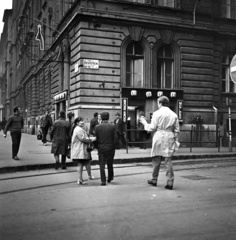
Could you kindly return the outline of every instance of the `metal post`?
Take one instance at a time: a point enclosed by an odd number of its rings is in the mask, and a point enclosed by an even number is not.
[[[231,124],[231,109],[230,105],[228,109],[229,113],[229,152],[232,152],[232,139]]]
[[[190,152],[192,152],[192,133],[193,125],[191,125],[190,136]]]

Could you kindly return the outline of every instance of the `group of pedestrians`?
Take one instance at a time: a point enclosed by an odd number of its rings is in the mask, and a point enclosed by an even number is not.
[[[116,114],[116,119],[113,124],[108,122],[110,117],[108,112],[104,112],[100,114],[96,113],[91,121],[89,132],[85,129],[84,119],[81,117],[74,118],[73,114],[69,113],[67,122],[65,111],[60,111],[59,115],[59,119],[54,122],[51,127],[50,136],[52,142],[51,153],[53,153],[55,158],[55,169],[58,169],[60,161],[59,157],[61,154],[61,165],[62,169],[66,169],[66,156],[69,145],[71,150],[70,158],[78,163],[78,179],[77,183],[82,185],[86,184],[82,175],[84,165],[87,171],[89,180],[95,179],[91,172],[91,151],[88,147],[89,143],[93,142],[97,148],[100,167],[101,186],[104,186],[114,180],[113,162],[115,154],[115,149],[118,148],[117,142],[120,140],[125,144],[124,133],[124,127],[119,113]],[[153,132],[152,146],[151,153],[153,167],[152,178],[147,183],[153,186],[157,186],[158,179],[161,162],[163,159],[166,169],[167,183],[165,189],[173,190],[174,180],[174,173],[171,158],[179,146],[178,135],[180,131],[179,126],[179,121],[177,116],[169,107],[169,99],[163,95],[157,99],[158,109],[154,112],[150,123],[149,124],[143,114],[141,114],[140,121],[145,131],[149,132]],[[12,139],[12,159],[19,160],[17,155],[19,150],[21,135],[21,131],[23,128],[23,119],[19,106],[13,108],[13,115],[9,117],[4,130],[4,137],[8,136],[6,131],[10,130]],[[108,176],[106,179],[105,167],[106,163],[108,170]],[[45,112],[45,120],[49,112]],[[51,120],[45,121],[51,124]]]

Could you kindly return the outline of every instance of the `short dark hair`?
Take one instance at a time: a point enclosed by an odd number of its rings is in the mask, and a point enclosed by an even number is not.
[[[104,112],[102,113],[101,114],[101,119],[104,120],[109,120],[109,113],[108,112]]]
[[[78,122],[85,120],[81,117],[77,117],[74,121],[74,123],[75,127],[77,123],[80,123]]]
[[[19,106],[15,106],[13,109],[13,111],[14,113],[18,111],[19,110]]]
[[[64,112],[63,110],[59,112],[59,117],[63,118],[67,117],[66,116],[65,110]]]
[[[97,117],[98,115],[98,113],[96,111],[94,114],[94,117]]]
[[[158,102],[162,104],[162,106],[169,106],[169,101],[168,97],[164,96],[162,96],[158,98]]]
[[[139,114],[141,116],[145,116],[144,112],[142,111],[140,111]]]

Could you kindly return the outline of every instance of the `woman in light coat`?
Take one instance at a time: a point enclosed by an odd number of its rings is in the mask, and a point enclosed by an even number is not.
[[[77,162],[78,164],[78,169],[77,167],[79,177],[77,183],[82,185],[87,183],[83,180],[82,174],[83,170],[83,166],[85,166],[88,174],[88,179],[93,179],[93,177],[91,174],[90,159],[91,161],[91,153],[87,151],[87,146],[89,142],[94,141],[97,139],[94,137],[90,137],[84,129],[84,121],[82,117],[79,117],[74,120],[74,126],[72,134],[71,147],[71,158],[72,160]]]

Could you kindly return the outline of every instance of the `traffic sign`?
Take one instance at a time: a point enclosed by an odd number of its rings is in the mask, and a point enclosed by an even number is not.
[[[233,82],[236,83],[236,56],[235,54],[231,61],[230,68],[230,75]]]

